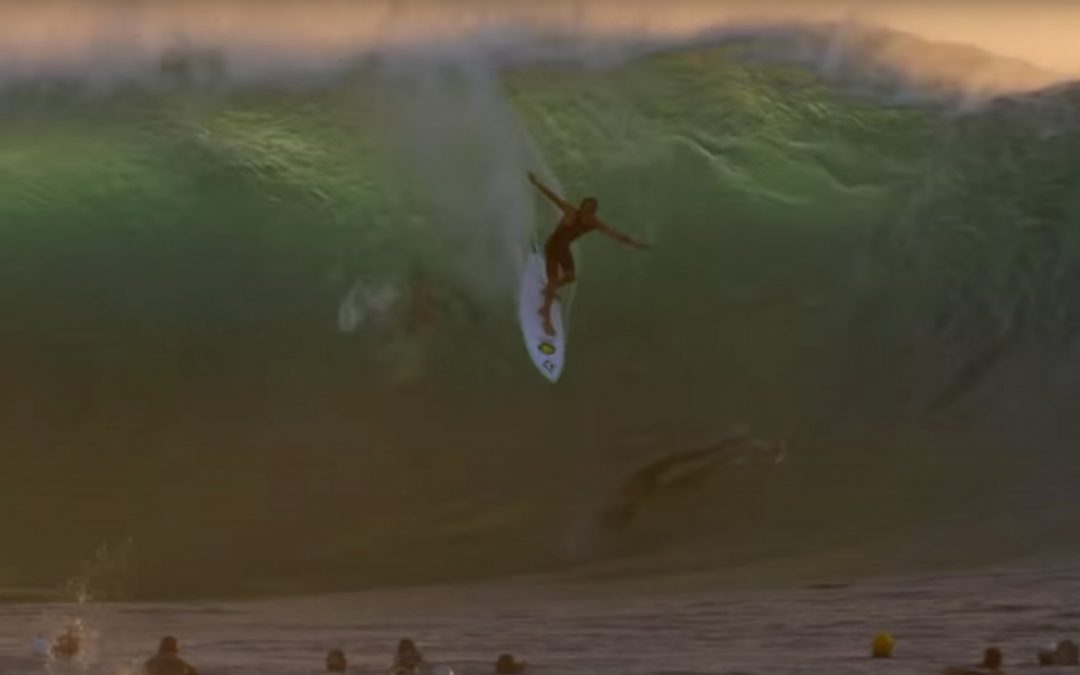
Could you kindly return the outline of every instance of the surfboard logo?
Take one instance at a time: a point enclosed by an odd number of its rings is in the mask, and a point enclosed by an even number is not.
[[[557,351],[555,346],[552,344],[547,342],[539,343],[538,349],[541,353],[548,356],[553,355]]]
[[[549,373],[553,373],[557,365],[550,361],[545,360],[541,366]]]

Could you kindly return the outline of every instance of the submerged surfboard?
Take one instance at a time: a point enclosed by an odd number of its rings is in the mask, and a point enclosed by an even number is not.
[[[566,335],[560,300],[554,299],[551,308],[551,320],[556,334],[548,335],[543,328],[543,320],[539,312],[544,302],[543,291],[546,284],[545,260],[541,254],[534,252],[528,256],[521,278],[518,301],[519,321],[530,358],[541,374],[553,383],[559,379],[565,363]]]

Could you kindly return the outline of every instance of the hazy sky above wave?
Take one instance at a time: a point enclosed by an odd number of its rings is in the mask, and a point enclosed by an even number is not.
[[[762,20],[859,21],[910,32],[931,40],[967,44],[1062,73],[1062,79],[1080,75],[1080,41],[1075,38],[1080,22],[1080,2],[965,1],[905,2],[890,0],[762,0],[632,1],[501,0],[497,2],[454,0],[416,2],[408,0],[225,0],[143,1],[43,0],[0,7],[0,62],[27,70],[85,64],[97,57],[139,54],[151,56],[182,46],[221,47],[275,54],[275,58],[317,59],[334,58],[373,44],[452,37],[480,28],[510,25],[529,28],[564,29],[607,37],[643,33],[660,37],[679,37],[715,27]]]

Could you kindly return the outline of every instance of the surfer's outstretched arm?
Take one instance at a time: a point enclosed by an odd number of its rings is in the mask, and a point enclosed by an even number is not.
[[[651,245],[636,239],[617,230],[597,219],[598,225],[597,230],[622,243],[636,248],[645,249],[652,249]]]
[[[529,180],[540,192],[557,206],[561,210],[565,213],[569,213],[574,211],[575,207],[560,197],[552,190],[540,182],[538,178],[531,171],[528,175]]]

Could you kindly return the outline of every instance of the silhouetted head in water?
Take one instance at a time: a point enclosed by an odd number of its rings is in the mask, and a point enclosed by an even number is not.
[[[1074,666],[1080,665],[1080,649],[1077,644],[1070,640],[1064,640],[1058,643],[1054,651],[1054,665]]]
[[[408,638],[404,638],[398,642],[397,652],[394,664],[396,668],[413,669],[419,667],[422,661],[422,658],[414,642]]]
[[[1037,652],[1037,661],[1040,666],[1048,666],[1055,665],[1055,652],[1053,648],[1049,649],[1042,649]]]
[[[178,654],[179,652],[178,640],[172,636],[166,636],[161,639],[158,652],[160,654]]]
[[[992,669],[997,669],[1001,667],[1003,660],[1002,652],[997,647],[989,647],[984,652],[984,657],[980,667]]]
[[[348,664],[345,654],[341,649],[333,649],[326,655],[326,668],[327,672],[346,672]]]
[[[166,636],[160,639],[158,653],[146,662],[141,672],[147,675],[197,675],[197,670],[178,656],[179,646],[177,639],[172,636]]]
[[[64,634],[56,638],[51,647],[51,653],[55,658],[72,659],[78,655],[81,647],[80,630],[76,625],[68,628]]]
[[[579,208],[580,212],[584,214],[595,214],[598,209],[598,201],[593,197],[586,197],[581,202]]]
[[[525,663],[521,661],[517,661],[512,654],[501,654],[497,660],[495,666],[495,672],[500,675],[509,675],[522,673],[525,668]]]

